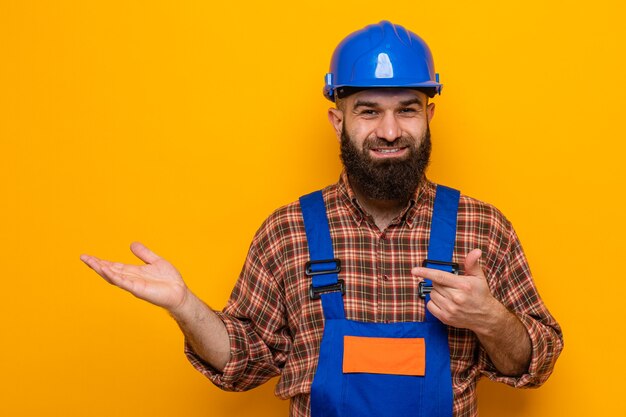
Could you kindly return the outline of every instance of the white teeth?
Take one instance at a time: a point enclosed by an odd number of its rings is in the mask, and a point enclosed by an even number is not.
[[[392,148],[390,149],[377,149],[378,152],[385,153],[393,153],[398,152],[401,150],[396,148]]]

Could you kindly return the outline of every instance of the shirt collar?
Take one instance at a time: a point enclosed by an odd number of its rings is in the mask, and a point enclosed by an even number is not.
[[[348,211],[358,226],[361,225],[366,215],[360,206],[354,193],[349,183],[346,172],[342,171],[338,184],[338,190],[340,199],[344,202],[344,207],[346,207]]]
[[[436,185],[429,180],[424,175],[424,177],[410,202],[410,206],[403,212],[404,218],[408,226],[412,228],[418,218],[422,213],[425,208],[432,207],[436,191]]]

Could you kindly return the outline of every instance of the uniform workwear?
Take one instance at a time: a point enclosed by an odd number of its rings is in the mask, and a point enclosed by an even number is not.
[[[322,194],[319,190],[300,199],[311,260],[306,264],[306,274],[313,278],[309,294],[312,299],[320,298],[324,315],[324,328],[317,369],[311,388],[311,417],[389,416],[452,417],[453,402],[447,327],[427,310],[425,322],[372,323],[346,320],[342,296],[346,285],[339,278],[341,261],[334,258],[332,242]],[[456,232],[456,221],[460,192],[438,185],[435,199],[426,266],[452,272],[455,264],[451,264]],[[424,299],[428,302],[429,292],[424,290]],[[429,288],[431,283],[427,281],[424,288]]]
[[[324,314],[320,300],[311,300],[308,294],[311,281],[305,274],[305,264],[310,258],[300,202],[294,201],[269,215],[254,236],[239,279],[223,312],[218,312],[228,331],[231,348],[231,359],[222,372],[210,367],[186,344],[186,353],[194,366],[220,388],[231,391],[249,390],[277,376],[276,396],[290,400],[290,417],[310,417],[310,390],[318,365],[319,351],[324,330]],[[428,256],[429,237],[437,185],[425,178],[401,214],[382,233],[361,209],[344,171],[337,182],[324,189],[324,200],[334,246],[334,256],[343,260],[340,275],[348,285],[344,303],[346,317],[352,320],[371,322],[425,322],[424,300],[419,298],[419,281],[407,272]],[[476,398],[477,382],[483,376],[516,387],[537,387],[547,380],[563,346],[561,329],[539,296],[520,242],[511,223],[493,206],[463,195],[459,202],[454,260],[458,262],[473,248],[482,248],[481,264],[493,295],[518,317],[527,329],[533,348],[531,364],[527,372],[514,378],[503,375],[496,370],[471,330],[451,328],[448,333],[454,394],[454,416],[476,416],[478,407]],[[255,215],[254,198],[245,194],[242,215],[250,217]]]

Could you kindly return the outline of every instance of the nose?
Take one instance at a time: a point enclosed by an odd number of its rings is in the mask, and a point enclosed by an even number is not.
[[[376,135],[381,138],[389,142],[393,142],[401,136],[401,129],[397,120],[393,112],[386,112],[380,121],[376,131]]]

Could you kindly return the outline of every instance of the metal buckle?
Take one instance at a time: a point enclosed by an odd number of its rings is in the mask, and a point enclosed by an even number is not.
[[[309,293],[310,299],[315,300],[320,298],[321,294],[340,291],[343,296],[345,293],[345,283],[343,279],[338,279],[337,283],[319,287],[314,287],[312,283],[310,286]]]
[[[442,261],[426,259],[422,262],[422,267],[428,267],[429,264],[433,265],[446,266],[451,266],[453,274],[458,275],[459,271],[459,264],[457,263]],[[418,285],[418,293],[421,299],[425,299],[427,294],[430,294],[432,291],[433,285],[428,285],[422,280]]]
[[[308,276],[312,276],[328,274],[339,273],[341,270],[341,261],[336,258],[332,259],[322,260],[308,261],[305,265],[305,274]],[[317,271],[312,271],[312,265],[317,265],[330,264],[334,262],[334,268],[332,269]]]

